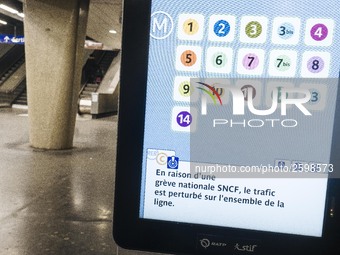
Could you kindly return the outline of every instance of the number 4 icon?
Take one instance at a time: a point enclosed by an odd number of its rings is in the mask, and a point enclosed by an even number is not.
[[[327,47],[331,45],[333,40],[334,26],[334,20],[330,19],[309,19],[306,23],[305,40],[305,44],[311,46],[320,46]]]

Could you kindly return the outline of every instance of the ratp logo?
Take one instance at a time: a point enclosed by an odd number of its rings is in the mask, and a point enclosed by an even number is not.
[[[206,249],[211,245],[209,244],[211,244],[209,239],[205,238],[203,239],[201,239],[200,242],[201,246]]]

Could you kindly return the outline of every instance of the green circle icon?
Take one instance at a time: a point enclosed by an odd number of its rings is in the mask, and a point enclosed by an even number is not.
[[[247,24],[245,29],[246,35],[250,38],[255,38],[259,37],[262,33],[262,25],[258,22],[256,21],[252,21]]]
[[[281,55],[277,57],[276,60],[275,64],[277,69],[282,72],[289,70],[291,66],[292,65],[291,60],[287,55]]]
[[[215,52],[217,53],[213,54],[212,59],[212,63],[215,68],[221,68],[225,67],[225,66],[227,62],[227,58],[225,54],[221,52]]]

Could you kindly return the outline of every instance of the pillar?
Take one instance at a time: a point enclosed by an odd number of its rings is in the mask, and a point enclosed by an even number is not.
[[[25,0],[24,5],[25,21],[24,19],[25,39],[26,69],[28,104],[29,126],[29,139],[32,147],[44,149],[67,149],[72,148],[78,100],[78,95],[80,87],[83,55],[89,5],[89,0]]]

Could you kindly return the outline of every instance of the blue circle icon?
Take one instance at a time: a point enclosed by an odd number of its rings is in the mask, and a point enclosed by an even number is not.
[[[279,36],[283,39],[290,39],[295,34],[295,30],[293,25],[290,23],[282,23],[278,28],[277,32]]]
[[[216,22],[214,26],[214,33],[219,37],[224,37],[228,35],[230,31],[230,24],[225,20],[220,20]]]

